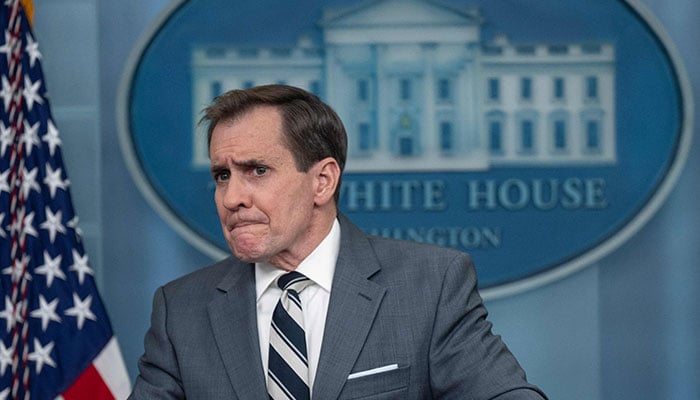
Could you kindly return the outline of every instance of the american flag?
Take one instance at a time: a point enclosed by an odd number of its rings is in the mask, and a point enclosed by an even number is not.
[[[70,195],[70,185],[61,156],[61,141],[52,118],[41,68],[41,56],[25,10],[32,10],[31,1],[3,0],[0,12],[4,29],[0,44],[0,249],[0,399],[124,399],[128,394],[131,385],[104,307],[98,294],[91,268],[84,250]]]

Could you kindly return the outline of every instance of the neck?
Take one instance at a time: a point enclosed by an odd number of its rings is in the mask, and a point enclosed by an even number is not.
[[[311,224],[309,229],[304,233],[305,237],[298,239],[298,245],[285,251],[279,253],[268,260],[269,263],[278,268],[287,271],[294,271],[301,263],[305,259],[311,254],[328,235],[338,214],[334,209],[333,212],[326,212],[316,215],[319,217],[314,219],[315,222]]]

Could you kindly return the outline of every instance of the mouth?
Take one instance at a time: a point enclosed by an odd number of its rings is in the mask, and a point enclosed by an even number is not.
[[[238,222],[232,225],[232,229],[235,229],[249,226],[258,224],[258,222],[250,221],[244,221],[242,222]]]
[[[244,213],[239,211],[237,212],[222,216],[221,222],[225,232],[232,235],[249,233],[254,229],[261,228],[269,223],[269,219],[263,214],[250,212]]]
[[[259,225],[263,223],[259,221],[238,221],[236,222],[227,226],[227,227],[230,232],[234,232],[239,230],[243,230],[252,226]]]

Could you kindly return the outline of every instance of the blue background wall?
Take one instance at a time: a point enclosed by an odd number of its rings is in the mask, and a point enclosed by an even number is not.
[[[699,110],[695,106],[695,137],[685,168],[665,204],[637,234],[609,256],[575,274],[535,290],[487,302],[497,333],[501,334],[527,370],[530,380],[542,387],[554,399],[700,399],[700,206],[700,175]],[[143,349],[142,340],[148,325],[152,293],[157,286],[212,261],[188,244],[156,214],[139,192],[126,169],[118,140],[116,106],[120,80],[129,56],[144,31],[169,4],[166,0],[36,0],[35,31],[43,56],[43,63],[55,118],[60,129],[76,207],[92,264],[131,376],[136,376],[136,362]],[[696,0],[643,0],[674,41],[690,78],[695,99],[700,99],[700,23],[700,3]]]

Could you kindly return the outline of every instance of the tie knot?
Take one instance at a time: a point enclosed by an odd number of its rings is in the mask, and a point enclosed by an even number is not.
[[[299,293],[313,282],[301,273],[294,271],[282,275],[278,278],[277,283],[278,287],[283,290],[293,290]]]

